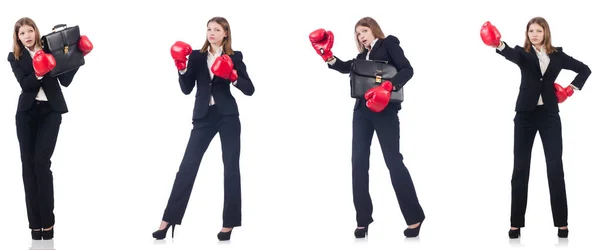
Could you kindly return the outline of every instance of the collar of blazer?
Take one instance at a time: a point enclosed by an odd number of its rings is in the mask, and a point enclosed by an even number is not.
[[[28,60],[32,60],[32,57],[28,48],[27,49],[24,45],[20,45],[21,53],[21,58],[26,57],[30,59]]]
[[[383,41],[385,38],[383,39],[378,39],[372,47],[370,51],[370,56],[371,55],[373,55],[376,50],[382,45]],[[366,54],[369,53],[369,51],[365,49],[364,53],[366,58]]]
[[[373,46],[371,50],[371,54],[375,53],[373,52],[375,51],[383,44],[383,40],[386,38],[382,39],[378,39],[374,45]]]
[[[208,51],[206,52],[200,52],[200,66],[196,66],[203,69],[206,69],[200,72],[203,72],[201,73],[207,82],[211,82],[216,79],[213,78],[211,81],[210,72],[208,72],[212,70],[211,67],[208,66]]]
[[[365,49],[363,52],[359,54],[358,58],[363,59],[365,59],[367,54],[370,51],[370,60],[373,60],[372,57],[373,56],[375,51],[383,44],[383,40],[385,39],[378,39],[372,47],[371,50],[370,50]]]
[[[21,66],[24,69],[30,72],[27,73],[30,73],[34,71],[32,57],[30,53],[29,54],[29,50],[22,46],[21,47],[21,56],[19,60],[17,61]]]
[[[197,66],[195,66],[199,69],[207,69],[205,70],[200,71],[204,73],[201,74],[205,76],[203,77],[209,82],[211,81],[210,76],[208,71],[212,70],[208,67],[208,61],[207,63],[208,55],[208,51],[204,52],[200,52],[198,49],[199,55],[199,59],[201,59],[199,63],[201,65]]]
[[[562,48],[560,47],[556,47],[555,46],[556,52],[548,54],[549,60],[550,58],[549,63],[546,72],[553,70],[554,70],[553,66],[555,65],[557,58],[558,53],[562,53]],[[529,52],[528,54],[533,57],[536,61],[537,63],[535,64],[539,74],[543,77],[549,74],[543,74],[542,76],[541,68],[539,62],[539,58],[536,53],[535,48],[532,47]]]

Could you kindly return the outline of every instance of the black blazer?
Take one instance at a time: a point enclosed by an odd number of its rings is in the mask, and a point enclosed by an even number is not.
[[[497,53],[519,66],[521,73],[521,78],[520,89],[516,103],[515,111],[533,111],[536,107],[541,93],[545,108],[552,112],[559,112],[558,102],[553,85],[561,70],[566,69],[574,71],[577,75],[571,83],[581,90],[591,73],[590,67],[581,62],[564,53],[561,47],[556,47],[557,51],[553,53],[549,54],[550,61],[547,69],[543,75],[542,75],[538,57],[533,47],[529,53],[525,51],[523,47],[517,46],[511,48],[505,42],[505,47],[502,51],[496,50]]]
[[[403,50],[399,44],[400,42],[398,38],[392,35],[390,35],[383,39],[379,39],[373,46],[369,55],[369,60],[381,60],[386,61],[397,68],[397,73],[390,81],[394,86],[393,91],[397,91],[407,83],[413,77],[413,69],[410,63],[404,54]],[[351,72],[352,63],[355,59],[348,61],[343,61],[336,57],[336,61],[333,65],[327,64],[330,69],[333,69],[341,73],[347,74]],[[386,109],[390,109],[401,110],[401,104],[397,102],[390,102]],[[363,98],[357,98],[354,109],[358,109],[360,105],[366,105],[366,100]],[[366,59],[368,51],[366,50],[356,56],[357,59]]]
[[[198,50],[193,50],[188,59],[187,71],[183,75],[179,74],[179,81],[182,92],[188,96],[196,85],[196,89],[195,103],[193,111],[193,119],[200,119],[207,115],[208,108],[210,100],[210,95],[212,94],[216,103],[216,106],[222,115],[239,115],[237,103],[230,91],[230,81],[215,75],[211,82],[209,70],[207,62],[207,52],[202,53]],[[230,56],[234,64],[234,68],[238,74],[238,79],[235,87],[242,91],[245,95],[249,96],[253,95],[255,88],[246,70],[246,66],[243,61],[243,56],[241,51],[234,51],[234,54]]]
[[[22,56],[17,61],[12,51],[7,55],[14,74],[21,87],[22,91],[18,103],[17,111],[28,111],[34,102],[40,88],[42,87],[47,97],[50,108],[56,112],[67,113],[68,109],[61,88],[58,84],[68,87],[71,83],[75,75],[79,68],[56,77],[52,77],[47,74],[41,80],[37,80],[35,75],[31,56],[25,48],[22,48]]]

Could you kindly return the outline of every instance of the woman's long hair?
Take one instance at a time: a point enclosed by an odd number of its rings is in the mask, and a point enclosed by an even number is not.
[[[358,39],[358,35],[356,32],[356,28],[360,26],[362,26],[370,28],[373,34],[376,39],[382,39],[386,38],[382,30],[379,25],[373,18],[369,17],[364,17],[359,20],[356,24],[354,28],[355,36],[355,41],[357,48],[359,52],[360,53],[364,52],[366,48],[365,47]]]
[[[534,17],[528,22],[525,33],[525,38],[524,47],[523,47],[525,51],[530,52],[531,50],[532,44],[530,40],[528,35],[529,29],[532,24],[537,24],[541,26],[544,31],[544,35],[542,43],[546,52],[546,53],[550,54],[557,51],[556,50],[552,45],[551,34],[551,33],[548,22],[542,17]]]
[[[22,26],[30,26],[34,29],[35,35],[35,42],[34,47],[39,48],[41,48],[41,43],[40,34],[38,28],[36,24],[32,19],[27,17],[23,17],[16,22],[14,26],[13,39],[13,53],[16,60],[20,60],[19,59],[22,54],[22,49],[24,48],[24,44],[20,41],[19,36],[19,31]]]
[[[210,22],[215,22],[219,24],[223,28],[226,33],[226,35],[223,39],[223,43],[222,44],[223,48],[223,52],[224,54],[233,55],[232,42],[230,26],[227,20],[223,17],[213,17],[207,22],[207,26]],[[199,51],[203,53],[207,51],[210,45],[210,43],[207,38],[203,46]]]

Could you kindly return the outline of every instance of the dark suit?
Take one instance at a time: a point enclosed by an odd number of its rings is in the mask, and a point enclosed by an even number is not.
[[[403,157],[399,149],[399,123],[398,112],[401,108],[400,103],[390,103],[382,112],[376,113],[367,108],[365,98],[358,98],[355,103],[353,119],[352,162],[352,176],[354,204],[356,211],[356,219],[359,227],[368,226],[373,220],[372,216],[373,208],[369,192],[369,179],[368,175],[371,144],[374,132],[376,132],[384,157],[387,166],[390,172],[392,182],[398,201],[406,222],[409,225],[423,221],[425,217],[417,197],[413,182],[408,170],[403,162]],[[395,66],[398,71],[397,75],[391,79],[395,91],[404,86],[413,77],[413,70],[402,49],[399,45],[399,40],[394,36],[389,36],[384,39],[380,39],[374,44],[369,56],[369,60],[384,60]],[[329,68],[345,74],[351,71],[352,61],[343,61],[337,58],[333,65],[328,64]],[[358,54],[356,58],[365,59],[368,51]]]
[[[49,228],[54,225],[55,219],[54,215],[53,178],[51,170],[51,159],[56,143],[63,114],[68,112],[67,106],[59,84],[68,87],[71,83],[78,69],[56,77],[45,76],[39,81],[35,75],[32,62],[32,58],[27,50],[23,48],[23,53],[17,61],[12,51],[7,55],[14,74],[21,87],[22,91],[19,98],[16,116],[17,135],[19,140],[23,174],[29,223],[31,229]],[[41,86],[49,101],[37,101],[36,97]]]
[[[496,52],[517,65],[521,72],[521,80],[520,89],[516,103],[516,114],[514,120],[514,167],[511,184],[512,188],[511,213],[511,227],[524,227],[525,213],[526,209],[531,155],[532,148],[537,131],[539,131],[543,145],[547,167],[547,171],[554,225],[557,227],[568,226],[568,213],[562,158],[562,135],[561,122],[559,114],[558,102],[553,85],[561,70],[566,69],[579,73],[571,83],[581,90],[591,72],[588,66],[564,53],[559,46],[556,52],[549,54],[550,61],[543,75],[538,57],[533,47],[529,53],[519,46],[512,48],[507,45],[503,50],[496,50]],[[543,104],[538,106],[538,99],[541,93]]]
[[[179,74],[179,81],[182,92],[187,95],[196,87],[196,98],[193,113],[193,127],[187,147],[173,186],[171,194],[163,216],[163,220],[172,224],[181,224],[191,193],[201,160],[211,141],[218,131],[220,136],[223,154],[225,187],[224,192],[223,227],[235,227],[241,225],[241,194],[239,165],[240,151],[240,140],[241,128],[237,103],[230,91],[231,81],[215,76],[211,81],[207,61],[207,54],[194,50],[189,57],[187,70],[183,75]],[[250,96],[254,93],[254,86],[247,73],[241,52],[235,51],[231,58],[239,76],[235,87],[242,91],[245,95]],[[211,93],[215,101],[215,105],[209,106]]]

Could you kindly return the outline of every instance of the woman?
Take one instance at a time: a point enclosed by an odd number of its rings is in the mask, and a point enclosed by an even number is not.
[[[371,142],[375,131],[377,133],[385,161],[390,173],[396,196],[408,227],[404,232],[405,236],[410,237],[418,236],[425,215],[419,203],[410,174],[403,162],[403,157],[399,150],[399,122],[398,113],[401,108],[400,102],[389,102],[391,92],[401,88],[413,77],[413,70],[401,47],[398,38],[392,35],[385,37],[378,23],[370,17],[366,17],[359,20],[355,26],[356,35],[355,39],[359,52],[356,59],[377,60],[387,61],[397,68],[398,73],[389,81],[384,81],[382,85],[371,89],[365,98],[358,98],[355,103],[353,118],[352,165],[353,200],[356,211],[357,228],[354,233],[356,238],[364,238],[368,233],[369,224],[373,222],[372,214],[373,210],[372,203],[369,193],[369,182],[368,173]],[[312,32],[309,37],[314,48],[321,57],[328,63],[328,67],[344,74],[350,73],[353,61],[344,61],[334,56],[331,50],[334,40],[332,32],[319,29]]]
[[[63,114],[69,112],[60,86],[69,87],[78,69],[53,77],[47,74],[57,65],[54,57],[41,50],[40,34],[36,24],[32,19],[25,17],[18,20],[14,25],[13,38],[13,51],[7,55],[14,74],[22,89],[18,104],[16,118],[17,136],[19,141],[22,166],[22,172],[25,189],[27,213],[33,240],[52,239],[54,235],[55,216],[53,212],[54,208],[53,179],[51,168],[51,160],[55,147]],[[85,54],[89,53],[93,47],[87,36],[82,36],[79,41],[79,49]]]
[[[208,21],[207,26],[206,40],[203,47],[199,50],[193,50],[189,44],[179,41],[172,46],[171,53],[179,73],[179,82],[182,92],[188,96],[196,85],[196,99],[193,114],[193,127],[185,153],[174,182],[171,194],[158,230],[153,233],[153,237],[157,239],[164,239],[169,228],[173,225],[172,234],[173,238],[175,225],[181,224],[190,196],[197,172],[203,156],[214,136],[219,133],[222,146],[224,167],[224,180],[225,184],[224,195],[223,228],[217,235],[219,240],[229,240],[234,227],[241,226],[241,194],[239,165],[241,128],[237,104],[230,91],[230,84],[242,91],[245,95],[250,96],[255,92],[254,86],[247,73],[243,58],[242,52],[232,50],[232,41],[230,27],[228,21],[222,17],[214,17]]]
[[[530,168],[531,152],[536,134],[539,130],[543,145],[546,161],[554,226],[558,227],[558,237],[564,238],[568,237],[567,209],[567,203],[562,158],[562,132],[558,104],[568,98],[576,90],[581,90],[591,73],[588,66],[563,52],[561,47],[552,46],[551,33],[547,21],[541,17],[535,17],[527,23],[525,34],[525,42],[523,47],[517,46],[512,48],[501,40],[500,32],[488,22],[483,25],[481,31],[481,37],[485,44],[495,48],[497,53],[519,66],[521,73],[521,80],[520,89],[516,105],[516,115],[514,119],[514,166],[511,184],[512,188],[511,207],[511,227],[509,231],[509,238],[518,238],[520,234],[520,228],[524,226]],[[574,71],[577,75],[568,87],[562,87],[554,82],[563,68]]]

